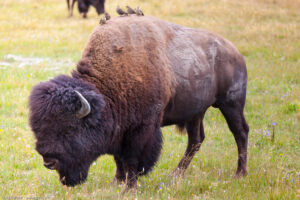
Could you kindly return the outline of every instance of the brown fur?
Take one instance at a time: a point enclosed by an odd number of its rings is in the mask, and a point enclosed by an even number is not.
[[[146,31],[149,29],[153,30],[157,29],[155,24],[147,23],[139,18],[135,17],[128,17],[125,22],[122,18],[115,18],[108,23],[106,27],[97,27],[92,34],[86,47],[83,53],[82,58],[77,67],[77,71],[73,71],[73,76],[89,81],[93,82],[102,94],[108,98],[106,100],[112,103],[117,102],[119,107],[119,113],[130,125],[137,118],[129,115],[140,113],[138,111],[146,111],[152,108],[156,104],[163,104],[160,106],[166,106],[173,92],[172,89],[175,80],[170,71],[170,65],[165,54],[164,46],[161,44],[166,42],[167,38],[158,36],[163,32]],[[138,27],[138,23],[143,23],[147,26]]]

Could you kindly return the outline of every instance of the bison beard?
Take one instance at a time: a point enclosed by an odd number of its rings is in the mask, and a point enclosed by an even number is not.
[[[238,165],[236,173],[236,177],[247,174],[247,146],[249,129],[243,114],[246,95],[247,75],[245,63],[242,56],[230,42],[213,33],[204,30],[192,29],[166,22],[150,16],[145,17],[127,16],[112,19],[109,24],[96,28],[91,35],[76,70],[72,72],[72,77],[61,75],[51,80],[39,84],[33,88],[29,99],[30,115],[30,125],[36,137],[36,149],[43,157],[45,167],[58,171],[62,183],[71,186],[81,183],[86,180],[89,167],[100,155],[107,154],[113,155],[117,166],[115,178],[118,181],[126,181],[127,188],[136,187],[136,182],[139,175],[147,174],[152,168],[158,159],[162,146],[162,134],[159,127],[174,124],[186,129],[188,136],[188,145],[184,155],[173,175],[183,174],[205,138],[203,123],[203,118],[207,109],[212,106],[220,109],[226,120],[235,138],[238,148]]]

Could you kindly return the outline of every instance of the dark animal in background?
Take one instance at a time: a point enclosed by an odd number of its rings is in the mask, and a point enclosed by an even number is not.
[[[174,171],[174,175],[183,174],[205,138],[203,122],[204,115],[207,109],[212,106],[221,110],[236,141],[238,149],[238,163],[236,176],[241,176],[247,174],[247,146],[249,129],[243,113],[246,99],[247,73],[243,57],[232,43],[214,33],[204,30],[189,28],[166,22],[151,16],[139,17],[135,15],[114,18],[104,26],[98,26],[91,35],[82,56],[77,65],[77,69],[72,72],[72,76],[60,75],[46,82],[40,83],[33,88],[29,99],[30,115],[30,125],[36,137],[36,149],[43,157],[45,167],[58,171],[62,183],[71,186],[81,183],[86,180],[89,167],[100,155],[107,154],[113,155],[117,166],[115,181],[126,181],[127,188],[136,187],[137,177],[150,171],[158,159],[162,146],[162,138],[161,127],[174,124],[187,129],[188,143],[186,151],[178,166]]]
[[[71,0],[72,2],[70,5],[70,0],[67,0],[68,11],[68,15],[70,18],[73,14],[73,8],[76,1],[78,2],[78,9],[80,13],[82,13],[84,18],[88,17],[87,16],[87,13],[89,9],[90,5],[91,6],[95,7],[98,14],[101,14],[105,12],[105,5],[104,7],[105,0]]]

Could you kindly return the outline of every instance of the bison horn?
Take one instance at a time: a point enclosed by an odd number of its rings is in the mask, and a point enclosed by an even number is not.
[[[89,114],[91,110],[91,108],[89,102],[85,99],[81,93],[75,90],[75,91],[79,98],[81,102],[81,106],[80,110],[76,113],[76,117],[80,118],[79,119],[83,118]]]

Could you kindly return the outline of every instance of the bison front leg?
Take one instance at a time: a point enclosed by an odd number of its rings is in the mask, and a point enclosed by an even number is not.
[[[127,172],[126,187],[124,192],[128,192],[131,189],[137,190],[137,186],[138,168],[138,159],[136,158],[132,158],[128,160],[123,164],[125,164],[125,168]]]
[[[172,172],[171,176],[179,176],[184,174],[191,161],[195,154],[200,148],[202,142],[204,141],[205,137],[203,123],[203,119],[204,113],[203,115],[195,117],[195,118],[188,122],[187,121],[186,127],[188,135],[188,145],[186,149],[185,153],[183,157],[179,163],[176,169]]]
[[[114,159],[116,163],[116,172],[114,180],[114,182],[121,183],[126,181],[126,172],[124,168],[123,164],[121,160],[118,156],[114,156]]]
[[[73,15],[73,8],[76,0],[72,0],[71,6],[70,4],[70,0],[67,0],[68,12],[68,17],[72,17]]]
[[[74,5],[76,1],[77,0],[72,0],[72,2],[71,6],[69,10],[69,17],[72,17],[73,15],[73,11]]]
[[[70,4],[69,0],[65,1],[67,2],[68,12],[70,9]]]
[[[122,161],[124,168],[127,173],[126,186],[126,191],[132,188],[136,188],[137,184],[137,180],[138,176],[146,174],[151,171],[152,168],[158,159],[159,157],[162,145],[162,134],[160,128],[160,121],[155,125],[151,125],[142,127],[128,135],[124,142],[127,146],[122,150],[123,152],[122,157]]]

